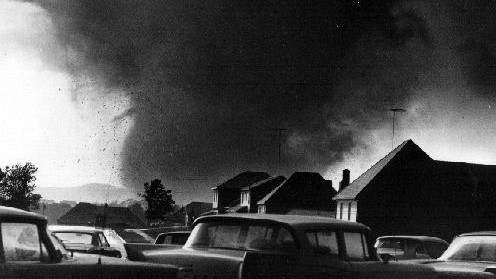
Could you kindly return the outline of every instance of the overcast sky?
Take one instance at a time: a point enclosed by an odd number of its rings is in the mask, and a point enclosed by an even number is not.
[[[342,168],[350,168],[354,179],[403,140],[412,139],[434,159],[496,165],[494,138],[496,133],[495,88],[496,60],[495,3],[491,1],[380,1],[250,1],[216,0],[200,2],[151,0],[143,1],[88,1],[54,0],[24,1],[4,0],[0,7],[0,127],[0,166],[30,161],[39,167],[37,185],[65,187],[97,182],[138,189],[146,182],[158,177],[183,199],[210,199],[210,187],[245,170],[265,171],[273,175],[289,175],[295,171],[317,171],[338,185]],[[390,108],[406,109],[396,117],[395,139],[392,143],[392,114]]]

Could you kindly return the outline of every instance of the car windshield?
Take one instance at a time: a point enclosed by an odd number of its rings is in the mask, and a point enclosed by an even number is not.
[[[53,235],[59,239],[67,250],[85,250],[89,249],[93,246],[92,243],[92,239],[93,235],[91,233],[73,232],[53,232]]]
[[[289,230],[281,226],[264,224],[228,223],[204,222],[206,223],[199,223],[193,230],[185,246],[189,248],[216,248],[225,249],[248,250],[255,250],[279,252],[289,252],[296,251],[297,247],[295,240]]]
[[[496,236],[462,236],[453,240],[453,241],[447,250],[443,254],[439,259],[442,260],[467,261],[487,261],[496,262]]]
[[[403,250],[404,250],[405,242],[403,239],[388,238],[384,238],[377,241],[376,246],[376,248],[390,249]]]
[[[47,234],[48,234],[56,250],[59,250],[63,257],[67,259],[68,257],[68,253],[64,245],[61,241],[61,240],[56,237],[51,231],[47,230]]]

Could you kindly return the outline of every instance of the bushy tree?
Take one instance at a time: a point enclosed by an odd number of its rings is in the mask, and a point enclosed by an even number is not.
[[[23,165],[17,164],[10,167],[8,166],[4,169],[0,169],[0,205],[9,206],[25,210],[35,210],[39,208],[39,203],[41,195],[32,193],[36,187],[34,183],[36,179],[35,174],[38,169],[33,164],[29,162]]]
[[[140,197],[144,198],[148,205],[145,215],[149,223],[153,220],[163,220],[166,214],[172,211],[175,203],[172,198],[171,190],[166,190],[163,185],[159,179],[153,179],[149,184],[147,181],[144,185],[144,193],[137,193]]]

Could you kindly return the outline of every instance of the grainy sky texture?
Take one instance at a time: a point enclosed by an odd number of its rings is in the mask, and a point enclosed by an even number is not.
[[[265,171],[273,175],[304,171],[320,172],[338,183],[341,170],[348,166],[355,178],[402,141],[411,138],[435,159],[496,164],[493,136],[496,131],[495,97],[496,5],[493,1],[362,1],[241,1],[237,0],[181,1],[148,0],[110,1],[43,0],[31,2],[7,1],[11,9],[1,13],[27,16],[32,23],[12,22],[11,32],[22,30],[26,38],[0,33],[1,43],[16,41],[28,54],[22,67],[31,67],[37,78],[22,75],[15,84],[26,84],[28,80],[40,91],[14,88],[3,93],[18,99],[19,104],[34,102],[28,112],[39,111],[33,119],[55,119],[38,125],[46,145],[35,149],[36,141],[19,144],[12,152],[10,160],[33,160],[45,177],[44,185],[59,180],[41,167],[51,168],[59,164],[66,174],[74,164],[73,175],[81,180],[117,184],[140,190],[144,181],[160,178],[183,199],[209,199],[210,187],[244,170]],[[397,115],[394,144],[391,139],[392,116],[388,108],[404,108],[405,112]],[[23,61],[11,51],[1,65],[7,74],[13,68],[4,61]],[[12,104],[1,103],[10,109],[0,115],[2,119],[13,114]],[[35,125],[14,125],[25,133]],[[32,146],[19,153],[23,146]]]

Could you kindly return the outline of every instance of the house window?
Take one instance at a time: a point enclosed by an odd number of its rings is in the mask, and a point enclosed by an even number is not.
[[[348,204],[348,220],[351,220],[351,210],[352,204],[350,201]]]
[[[340,205],[340,215],[339,219],[343,219],[343,202],[341,202]]]

